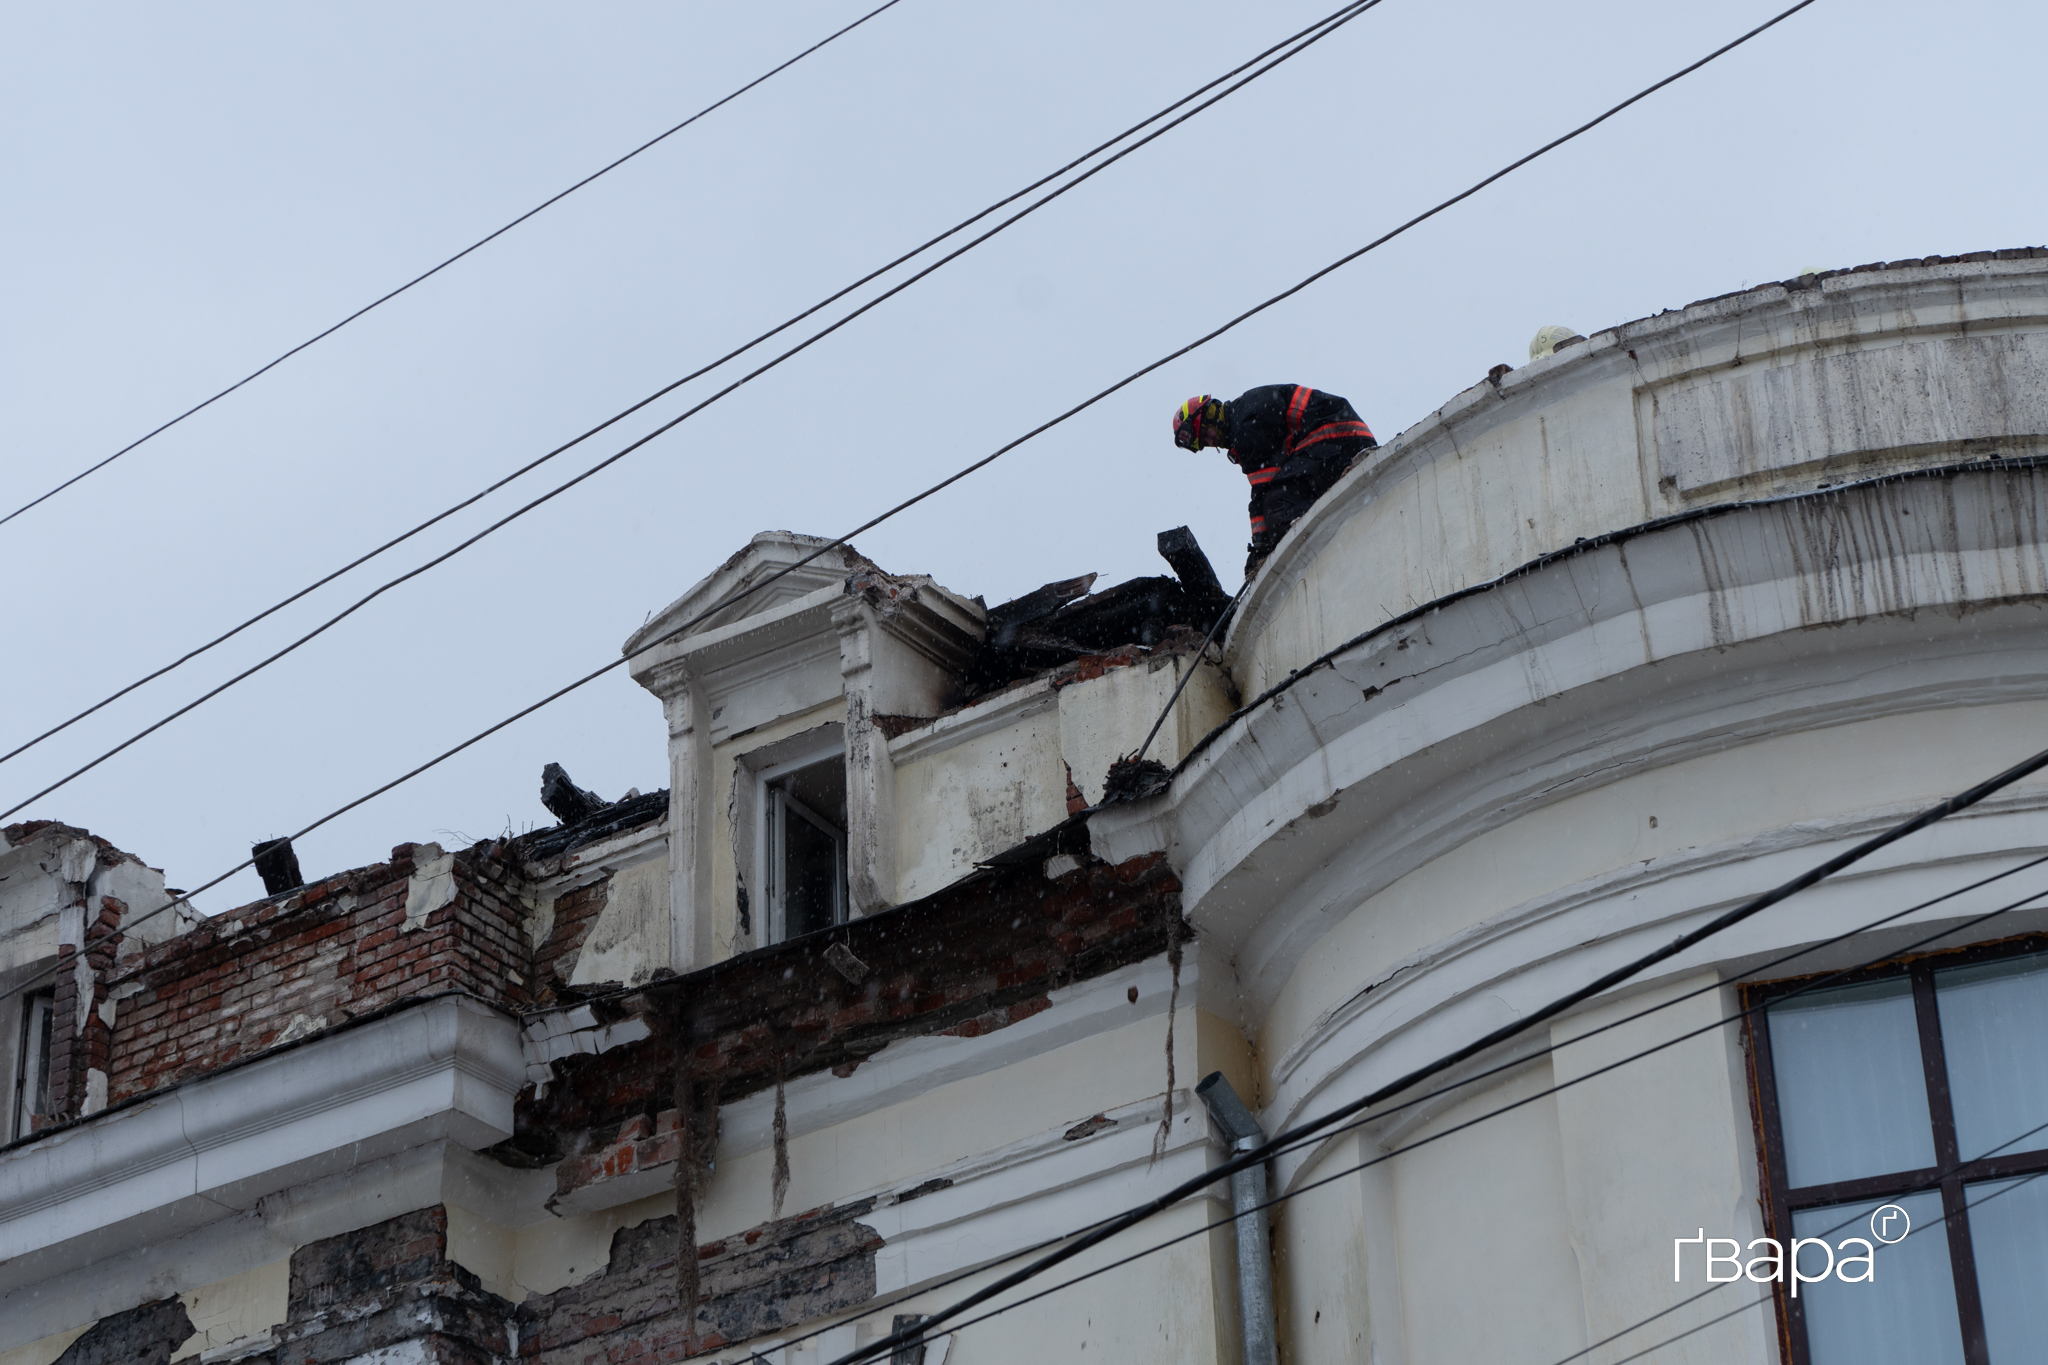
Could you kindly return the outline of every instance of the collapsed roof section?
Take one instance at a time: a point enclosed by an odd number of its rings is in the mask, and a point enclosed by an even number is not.
[[[1149,650],[1165,644],[1176,626],[1206,635],[1231,604],[1211,565],[1189,529],[1183,526],[1159,534],[1158,549],[1175,570],[1174,576],[1137,577],[1096,594],[1089,592],[1098,576],[1092,573],[1055,582],[987,611],[985,636],[964,685],[967,697],[977,696],[1090,655],[1101,655],[1132,644]]]
[[[661,851],[621,833],[563,855],[563,875],[607,859],[662,856],[668,876],[666,926],[649,925],[642,942],[670,935],[661,953],[618,969],[630,981],[663,966],[678,972],[927,896],[971,873],[974,867],[1103,800],[1106,772],[1170,712],[1156,755],[1170,762],[1232,709],[1228,676],[1200,658],[1202,642],[1231,602],[1191,533],[1178,527],[1158,539],[1174,574],[1143,577],[1097,592],[1093,573],[1060,580],[993,608],[920,575],[889,574],[846,544],[784,532],[763,532],[627,641],[633,677],[664,702],[672,793]],[[554,784],[572,823],[613,817],[589,810],[567,780]],[[816,865],[797,866],[799,846],[814,850]]]

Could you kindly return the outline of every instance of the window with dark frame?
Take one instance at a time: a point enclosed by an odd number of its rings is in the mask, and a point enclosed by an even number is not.
[[[779,942],[844,922],[847,918],[846,867],[846,783],[843,753],[771,776],[765,783],[766,882],[770,941]]]
[[[2011,1365],[2048,1360],[2048,1179],[2048,1081],[2048,937],[2030,937],[1849,974],[1823,988],[1797,994],[1812,977],[1744,988],[1745,1005],[1764,1007],[1748,1017],[1756,1111],[1764,1150],[1770,1230],[1774,1239],[1870,1237],[1870,1214],[1887,1203],[1905,1209],[1913,1229],[1902,1242],[1879,1247],[1872,1284],[1807,1283],[1796,1300],[1776,1285],[1780,1326],[1792,1365]]]
[[[54,990],[42,990],[23,997],[19,1047],[15,1073],[15,1093],[12,1097],[10,1139],[26,1136],[34,1130],[34,1117],[47,1112],[54,1012]]]

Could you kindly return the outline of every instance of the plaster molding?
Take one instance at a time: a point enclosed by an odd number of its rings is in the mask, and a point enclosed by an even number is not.
[[[1108,1211],[1134,1206],[1225,1161],[1229,1150],[1186,1088],[1174,1091],[1172,1132],[1156,1162],[1152,1158],[1162,1099],[1156,1095],[1105,1114],[1116,1126],[1078,1140],[1067,1140],[1065,1127],[1053,1127],[1008,1146],[929,1173],[925,1183],[950,1182],[914,1198],[885,1201],[861,1219],[885,1238],[877,1257],[877,1294],[888,1294],[983,1265],[1097,1222]],[[1212,1218],[1229,1216],[1229,1183],[1219,1182],[1186,1201]]]
[[[843,1078],[827,1073],[800,1077],[785,1085],[785,1114],[790,1137],[799,1137],[884,1109],[942,1085],[991,1072],[1067,1045],[1164,1014],[1169,996],[1168,968],[1163,955],[1048,993],[1051,1007],[1004,1028],[973,1038],[939,1035],[901,1040],[870,1055],[851,1075]],[[769,1089],[724,1105],[720,1114],[720,1155],[729,1159],[768,1148],[772,1141],[773,1092]],[[1187,1012],[1203,994],[1204,967],[1193,943],[1184,954],[1180,1011]],[[1131,1003],[1126,993],[1135,986],[1140,1000]]]
[[[1780,366],[1795,355],[1815,359],[1878,350],[1908,342],[2039,333],[2048,323],[2048,260],[2032,257],[1836,272],[1799,289],[1771,283],[1599,331],[1582,343],[1467,389],[1363,459],[1290,528],[1265,564],[1225,637],[1224,653],[1245,686],[1239,663],[1307,588],[1305,579],[1345,523],[1397,486],[1443,462],[1458,460],[1507,425],[1622,380],[1631,408],[1660,392],[1738,367]],[[1633,486],[1659,463],[1653,435],[1646,450],[1631,442],[1625,465],[1606,472],[1622,486]],[[1890,449],[1902,466],[1945,463],[1965,454],[1954,442]],[[1613,520],[1558,526],[1548,549],[1614,529]],[[2040,433],[2008,432],[2005,454],[2026,453],[2048,444]],[[1652,487],[1649,506],[1678,511],[1684,500],[1661,499]],[[1441,584],[1439,593],[1467,586],[1455,580]],[[1784,485],[1758,470],[1773,492]],[[1881,436],[1869,454],[1889,452]]]
[[[0,1297],[51,1276],[73,1273],[138,1245],[166,1241],[256,1208],[267,1196],[377,1160],[447,1141],[476,1149],[511,1136],[513,1099],[526,1079],[516,1023],[487,1006],[462,997],[443,997],[181,1085],[0,1152]]]
[[[1424,809],[1461,839],[1636,765],[1673,761],[1673,744],[1723,745],[1749,738],[1856,717],[2037,692],[2048,658],[2036,642],[2046,564],[2039,544],[2013,538],[2014,518],[2048,517],[2048,476],[2020,471],[1953,478],[1951,488],[1888,484],[1831,496],[1828,523],[1816,530],[1806,508],[1775,504],[1657,531],[1556,562],[1356,644],[1236,722],[1179,774],[1165,801],[1174,810],[1172,849],[1194,922],[1239,947],[1275,902],[1277,842],[1336,845],[1326,831],[1364,832],[1413,867],[1425,851]],[[1890,546],[1946,536],[1962,543],[1907,555]],[[1859,630],[1847,640],[1806,627],[1854,620]],[[1243,973],[1255,995],[1271,988],[1264,965]],[[1828,559],[1817,565],[1805,538],[1826,532]],[[1286,859],[1290,882],[1310,871],[1298,849]]]
[[[952,713],[889,741],[889,754],[898,766],[923,761],[956,746],[1008,728],[1058,706],[1058,693],[1049,678],[1038,678]]]
[[[1336,1108],[1598,976],[1913,813],[1905,809],[1880,809],[1776,831],[1770,840],[1735,840],[1607,874],[1532,899],[1406,956],[1321,1018],[1273,1062],[1273,1095],[1261,1118],[1275,1132]],[[1792,950],[1852,931],[1883,913],[1907,908],[2048,852],[2040,821],[2048,792],[2034,792],[1955,817],[1811,889],[1787,906],[1736,927],[1588,1003],[1564,1018],[1706,971],[1732,982]],[[1993,884],[1770,970],[1769,977],[1800,976],[1883,956],[2041,889],[2032,883]],[[1540,1028],[1389,1103],[1414,1106],[1370,1125],[1377,1139],[1388,1143],[1471,1096],[1459,1091],[1417,1103],[1417,1097],[1548,1046],[1551,1032]],[[1938,948],[2048,929],[2048,906],[2030,906],[1938,941]],[[1279,1158],[1283,1188],[1335,1138],[1327,1138]]]
[[[531,883],[534,897],[557,898],[612,873],[664,855],[669,831],[669,819],[664,816],[617,835],[573,848],[561,856],[561,870],[554,875]]]

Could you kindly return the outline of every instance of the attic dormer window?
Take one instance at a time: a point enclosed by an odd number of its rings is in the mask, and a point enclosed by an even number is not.
[[[763,842],[762,856],[768,942],[778,942],[844,922],[847,917],[846,866],[847,797],[844,752],[836,745],[828,754],[813,754],[763,770],[759,776]]]

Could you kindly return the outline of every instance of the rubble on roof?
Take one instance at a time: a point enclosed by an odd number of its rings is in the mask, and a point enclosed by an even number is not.
[[[306,884],[290,838],[279,838],[259,842],[252,846],[251,854],[254,867],[263,882],[266,895],[276,896]]]
[[[1131,644],[1148,650],[1171,645],[1176,626],[1194,631],[1196,640],[1207,634],[1229,602],[1209,561],[1186,526],[1159,534],[1158,547],[1176,575],[1137,577],[1103,591],[1090,593],[1097,576],[1092,573],[1050,583],[1021,597],[988,609],[986,637],[965,681],[968,700],[1017,681]]]
[[[1148,798],[1164,792],[1171,785],[1172,771],[1158,760],[1148,758],[1138,759],[1126,756],[1113,761],[1105,775],[1103,805],[1119,804]]]
[[[543,770],[540,793],[542,803],[563,825],[573,825],[611,804],[594,793],[576,786],[559,763],[549,763]]]
[[[535,863],[666,817],[670,793],[666,788],[644,794],[632,793],[615,802],[607,803],[587,792],[577,789],[582,796],[591,798],[597,804],[585,807],[582,816],[552,828],[527,834],[515,841],[524,857]],[[559,765],[550,763],[544,773],[560,774],[567,781]]]

